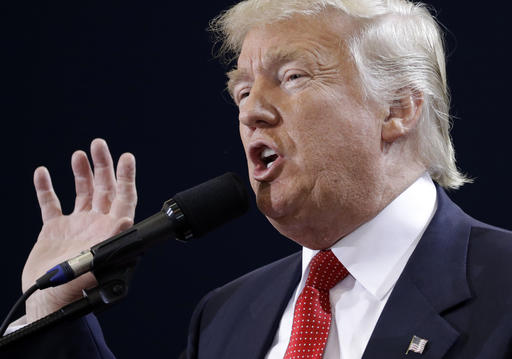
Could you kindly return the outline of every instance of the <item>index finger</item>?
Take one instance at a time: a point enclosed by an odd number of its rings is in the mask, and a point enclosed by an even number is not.
[[[58,216],[62,215],[62,212],[60,202],[54,190],[49,172],[46,167],[38,167],[34,173],[34,184],[40,208],[43,222],[44,223]]]

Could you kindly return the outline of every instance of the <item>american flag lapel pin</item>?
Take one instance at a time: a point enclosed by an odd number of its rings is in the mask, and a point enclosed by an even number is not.
[[[421,338],[414,335],[412,338],[410,343],[408,349],[405,354],[407,355],[410,351],[417,353],[422,354],[428,341],[429,340]]]

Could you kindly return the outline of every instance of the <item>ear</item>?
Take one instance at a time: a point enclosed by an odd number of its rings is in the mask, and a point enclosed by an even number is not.
[[[391,143],[398,139],[407,135],[415,128],[420,116],[423,104],[423,97],[422,93],[408,89],[401,91],[401,97],[397,100],[393,102],[389,109],[389,115],[384,121],[381,131],[382,140],[387,143]]]

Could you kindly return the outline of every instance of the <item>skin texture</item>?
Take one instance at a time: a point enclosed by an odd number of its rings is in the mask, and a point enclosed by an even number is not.
[[[340,14],[325,13],[314,17],[293,17],[285,21],[253,28],[246,36],[236,70],[230,72],[229,87],[239,108],[240,135],[247,155],[250,181],[257,198],[257,205],[279,232],[302,245],[314,249],[328,248],[363,223],[371,219],[425,171],[416,152],[416,125],[422,106],[421,94],[408,89],[401,90],[402,100],[385,106],[364,97],[358,75],[343,41],[357,29],[357,23]],[[25,265],[22,277],[23,291],[27,290],[46,270],[130,226],[133,221],[137,197],[135,185],[135,158],[127,152],[120,157],[115,175],[113,162],[105,141],[97,139],[91,143],[92,169],[85,153],[81,151],[74,152],[71,162],[75,178],[76,196],[74,212],[64,216],[47,168],[41,167],[35,170],[34,183],[42,213],[43,227]],[[38,319],[81,297],[81,290],[95,285],[93,274],[86,274],[65,285],[36,292],[26,303],[27,323]],[[280,156],[269,171],[257,161],[263,146],[274,149]]]
[[[315,17],[296,16],[288,20],[254,28],[246,36],[236,70],[230,73],[229,87],[239,108],[240,135],[246,152],[251,185],[256,194],[258,207],[282,234],[304,246],[315,249],[328,248],[341,238],[372,218],[425,171],[425,167],[417,162],[412,144],[415,127],[421,106],[421,100],[413,100],[410,92],[405,91],[404,99],[388,107],[366,99],[361,89],[358,74],[343,40],[349,37],[358,26],[353,20],[338,14],[325,14]],[[261,142],[279,152],[280,162],[273,166],[271,175],[262,177],[256,170],[258,163],[251,158],[251,147]]]
[[[135,184],[135,157],[127,152],[120,157],[117,167],[117,174],[114,174],[113,162],[105,140],[95,139],[91,144],[91,152],[94,168],[94,174],[84,151],[77,151],[73,154],[71,162],[75,179],[76,195],[74,211],[68,215],[63,215],[59,200],[53,188],[49,172],[45,167],[38,167],[34,174],[34,183],[43,221],[43,227],[25,265],[22,276],[22,288],[25,292],[46,270],[132,225],[137,199]],[[94,276],[88,273],[64,285],[35,292],[26,302],[26,318],[29,323],[55,311],[81,297],[81,289],[92,287],[96,284]]]

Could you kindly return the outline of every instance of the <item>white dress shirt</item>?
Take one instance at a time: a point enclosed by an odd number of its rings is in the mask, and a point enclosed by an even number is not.
[[[437,206],[435,187],[429,175],[425,174],[416,181],[378,214],[375,218],[364,224],[331,247],[334,254],[350,273],[347,277],[331,289],[330,298],[332,317],[331,327],[323,358],[328,359],[361,359],[379,317],[401,273],[434,214]],[[318,252],[304,247],[302,253],[302,277],[284,312],[272,346],[265,359],[283,359],[290,339],[295,304],[300,293],[304,287],[309,271],[309,264],[314,255]]]

